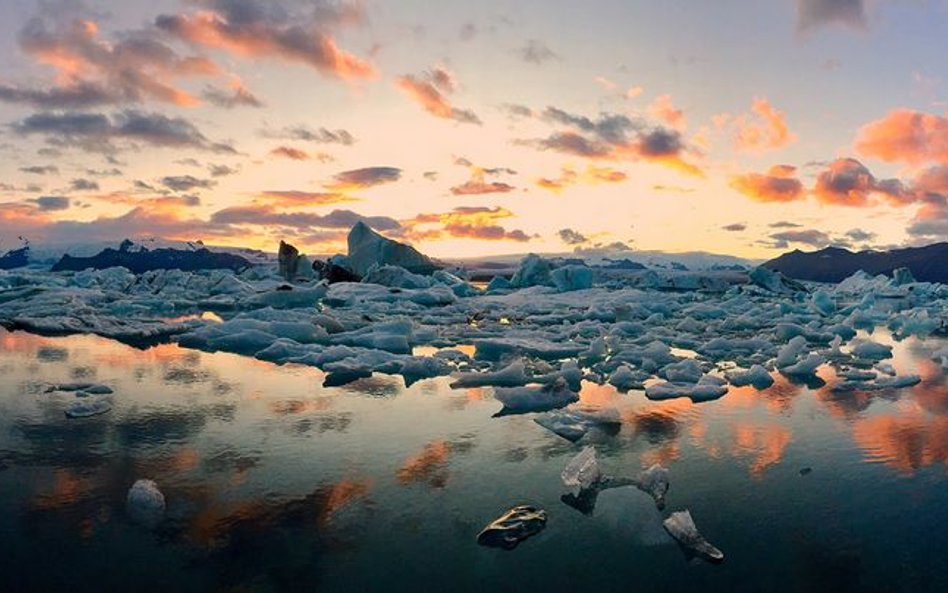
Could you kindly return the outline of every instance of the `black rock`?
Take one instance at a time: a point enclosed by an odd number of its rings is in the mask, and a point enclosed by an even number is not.
[[[872,275],[885,274],[891,276],[897,268],[908,268],[915,279],[921,282],[933,282],[948,283],[948,241],[922,247],[900,249],[882,252],[872,251],[852,252],[843,248],[830,247],[814,252],[793,251],[762,264],[767,268],[778,271],[790,278],[819,282],[839,282],[860,270]]]

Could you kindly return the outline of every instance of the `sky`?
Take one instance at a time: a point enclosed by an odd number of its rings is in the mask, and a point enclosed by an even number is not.
[[[0,0],[0,252],[21,244],[78,244],[152,237],[274,250],[281,238],[314,255],[345,251],[346,230],[358,220],[435,256],[481,256],[508,253],[590,251],[620,248],[677,252],[698,250],[764,260],[791,249],[882,249],[948,240],[948,49],[948,3],[935,0],[664,0],[547,0],[459,2],[451,0],[164,0],[109,2],[54,0]]]

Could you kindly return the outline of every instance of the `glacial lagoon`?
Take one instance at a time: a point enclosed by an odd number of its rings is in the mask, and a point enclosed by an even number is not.
[[[868,391],[833,391],[838,380],[829,364],[818,369],[819,382],[796,383],[777,372],[771,388],[733,387],[719,400],[695,403],[686,398],[650,402],[639,389],[620,394],[612,386],[583,382],[580,403],[618,409],[622,424],[573,443],[534,423],[535,413],[492,417],[500,408],[489,387],[450,389],[450,377],[424,379],[406,388],[400,376],[377,374],[341,387],[322,387],[325,373],[308,365],[277,365],[236,354],[200,352],[165,343],[140,349],[95,336],[44,337],[0,331],[0,591],[600,591],[948,591],[948,465],[948,377],[931,354],[947,345],[944,338],[893,340],[878,330],[871,339],[894,344],[892,363],[899,372],[920,374],[921,383],[908,388]],[[564,503],[560,472],[582,447],[595,446],[603,472],[628,477],[657,462],[668,468],[671,485],[664,512],[634,486],[604,491],[586,513]],[[547,527],[511,551],[477,545],[475,537],[485,525],[518,503],[546,509]],[[664,516],[687,507],[703,535],[727,556],[720,565],[688,557],[661,527]],[[51,383],[98,382],[113,388],[111,412],[89,418],[67,419],[63,411],[75,394],[46,391]],[[139,479],[154,479],[167,500],[164,518],[152,527],[131,521],[125,503],[128,488]]]

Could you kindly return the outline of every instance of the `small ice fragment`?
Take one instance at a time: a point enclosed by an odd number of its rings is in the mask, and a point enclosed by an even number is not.
[[[107,399],[100,397],[86,397],[81,399],[77,399],[69,403],[64,411],[67,418],[83,418],[106,413],[112,409],[112,405]]]
[[[565,485],[574,489],[585,490],[590,488],[598,482],[602,478],[601,470],[596,459],[595,449],[591,446],[587,446],[568,463],[561,473],[561,477]]]
[[[511,509],[485,527],[477,536],[477,543],[484,546],[499,547],[508,550],[512,550],[522,541],[540,532],[545,526],[547,520],[546,511],[529,505],[520,505]]]
[[[70,383],[53,384],[49,386],[46,391],[49,392],[57,391],[64,392],[83,392],[92,395],[104,395],[113,393],[112,389],[106,385],[86,382],[74,382]]]
[[[748,370],[744,371],[728,371],[724,375],[731,384],[738,387],[743,386],[750,385],[759,390],[765,389],[773,385],[774,380],[767,369],[757,363]]]
[[[544,411],[563,407],[579,399],[577,394],[570,390],[564,379],[560,376],[555,382],[546,385],[504,388],[500,387],[495,388],[495,398],[505,406],[501,413],[515,413],[535,411]]]
[[[138,479],[128,491],[126,502],[126,509],[130,517],[134,522],[149,526],[153,526],[159,522],[165,512],[165,498],[153,480],[145,479]]]
[[[640,473],[636,481],[636,487],[652,496],[659,510],[663,509],[665,505],[665,497],[670,485],[668,475],[668,470],[659,464],[655,464]]]
[[[688,510],[684,510],[673,513],[663,521],[663,526],[674,539],[687,550],[712,562],[721,562],[724,558],[723,552],[708,542],[698,531]]]

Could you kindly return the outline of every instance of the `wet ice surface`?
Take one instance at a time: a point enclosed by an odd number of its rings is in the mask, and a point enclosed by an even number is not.
[[[614,430],[591,429],[574,443],[533,421],[543,414],[529,413],[492,417],[500,408],[489,387],[450,389],[450,376],[418,381],[406,388],[400,377],[378,374],[342,387],[323,388],[324,372],[303,364],[280,366],[235,354],[198,352],[167,344],[139,350],[94,336],[50,338],[0,331],[0,568],[0,590],[290,591],[415,590],[490,591],[588,589],[604,591],[647,590],[810,591],[936,591],[948,588],[947,525],[948,395],[941,359],[948,343],[942,338],[893,342],[886,331],[858,337],[893,346],[891,364],[898,377],[919,374],[917,385],[895,389],[833,389],[843,381],[828,364],[817,369],[819,381],[774,373],[773,387],[733,387],[720,399],[698,403],[685,398],[650,402],[639,388],[620,394],[614,387],[583,380],[579,394],[583,409],[615,410]],[[602,490],[588,515],[563,503],[562,470],[587,446],[593,446],[605,472],[631,479],[656,462],[669,469],[665,511],[659,511],[652,497],[633,486]],[[476,536],[485,525],[518,503],[543,508],[549,516],[545,528],[511,552],[477,545]],[[688,508],[702,535],[728,557],[720,566],[688,559],[661,526],[664,517]],[[94,417],[69,419],[63,413],[77,393],[49,389],[72,382],[109,386],[112,410]],[[164,513],[154,527],[136,522],[127,507],[130,487],[141,479],[154,480],[165,501]]]

